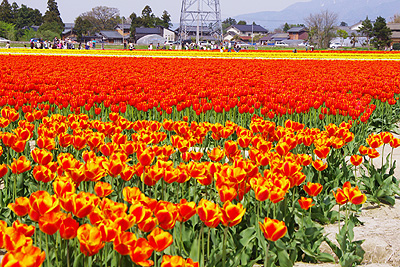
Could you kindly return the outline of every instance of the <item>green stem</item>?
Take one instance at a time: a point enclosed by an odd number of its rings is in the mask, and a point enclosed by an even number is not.
[[[46,247],[46,256],[47,266],[48,266],[50,267],[51,265],[50,266],[49,253],[50,255],[49,251],[48,240],[48,236],[46,233],[45,237]]]
[[[270,245],[269,241],[267,239],[266,243],[267,241],[267,247],[265,255],[264,266],[264,267],[268,267],[268,257]]]
[[[201,250],[200,245],[201,247],[201,241],[202,233],[204,230],[204,224],[203,222],[199,233],[198,248],[198,260],[200,263],[201,255]]]
[[[224,232],[223,244],[222,259],[222,267],[225,267],[226,265],[226,245],[227,237],[228,227],[225,227]]]

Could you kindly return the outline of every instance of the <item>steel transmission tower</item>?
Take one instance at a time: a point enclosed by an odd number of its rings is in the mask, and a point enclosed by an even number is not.
[[[219,0],[182,0],[182,4],[180,21],[179,36],[180,41],[191,38],[195,32],[196,40],[198,44],[201,37],[211,37],[218,41],[222,41],[222,32],[221,13]]]

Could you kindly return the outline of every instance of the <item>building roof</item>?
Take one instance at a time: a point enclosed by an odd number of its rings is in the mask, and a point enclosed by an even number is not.
[[[391,38],[394,39],[400,39],[400,32],[392,32]]]
[[[100,35],[108,39],[121,39],[124,37],[121,34],[116,31],[100,31],[99,34]]]
[[[400,31],[400,23],[388,23],[387,26],[393,31]]]
[[[131,26],[131,25],[127,23],[125,24],[117,24],[114,28],[114,29],[118,28],[122,29],[123,28],[125,30],[129,30]]]
[[[298,33],[302,32],[307,31],[305,27],[293,27],[291,28],[286,32],[291,33]]]
[[[210,27],[204,26],[200,26],[199,28],[201,32],[205,33],[209,33],[212,32],[212,29],[208,28]],[[184,27],[187,33],[188,32],[196,32],[197,30],[197,26],[187,26],[185,27]],[[177,28],[176,31],[179,32],[179,29],[181,28]]]
[[[259,25],[240,25],[236,24],[231,26],[234,27],[240,31],[243,32],[259,32],[266,33],[269,31]]]
[[[161,34],[162,32],[162,31],[161,27],[153,28],[149,28],[139,27],[137,28],[136,29],[136,34]]]
[[[272,34],[271,39],[276,40],[284,40],[289,39],[289,34],[285,33],[277,33],[273,35]]]

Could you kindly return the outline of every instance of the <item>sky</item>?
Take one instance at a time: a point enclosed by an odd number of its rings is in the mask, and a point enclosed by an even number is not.
[[[163,11],[166,9],[171,16],[171,20],[174,24],[179,22],[182,2],[182,0],[98,0],[56,0],[64,23],[74,22],[75,18],[84,12],[89,11],[96,6],[105,6],[118,8],[122,16],[128,17],[133,11],[138,15],[140,15],[143,8],[147,5],[151,7],[154,14],[159,17],[161,16]],[[221,10],[221,15],[222,19],[242,14],[264,11],[279,11],[297,2],[306,2],[311,0],[249,0],[245,1],[241,0],[220,0]],[[47,0],[8,0],[10,4],[13,2],[17,2],[19,6],[24,4],[30,7],[39,9],[44,14],[47,8]]]

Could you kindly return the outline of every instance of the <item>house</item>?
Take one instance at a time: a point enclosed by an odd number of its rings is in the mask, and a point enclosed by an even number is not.
[[[162,37],[167,41],[175,41],[176,37],[176,33],[173,31],[169,29],[165,28],[161,26],[158,26],[154,28],[146,28],[142,27],[138,28],[135,29],[136,33],[135,34],[135,39],[136,41],[145,36],[150,35],[158,35]]]
[[[229,26],[226,30],[226,34],[224,36],[224,41],[232,41],[235,36],[238,36],[239,39],[245,41],[251,41],[251,37],[254,37],[254,35],[265,35],[269,32],[266,29],[259,25],[239,25],[235,24],[237,25],[233,25]]]
[[[125,39],[125,36],[121,35],[119,32],[115,31],[100,31],[100,32],[95,34],[96,37],[102,39],[102,41],[110,43],[121,44],[122,44]]]
[[[197,26],[190,26],[186,25],[181,28],[178,28],[174,31],[176,32],[180,32],[182,41],[183,40],[188,40],[186,39],[196,38],[197,32]],[[213,32],[211,28],[204,26],[199,26],[199,35],[201,40],[208,39],[211,37]],[[216,39],[214,38],[213,38],[211,39]]]
[[[131,25],[129,24],[118,24],[114,27],[114,31],[115,30],[122,35],[124,35],[127,39],[130,35],[130,29]]]
[[[390,45],[393,45],[393,43],[400,43],[400,23],[388,23],[387,26],[391,29],[392,35],[391,34],[392,44]]]
[[[64,40],[68,38],[72,40],[77,40],[77,34],[75,30],[74,29],[75,24],[73,23],[65,23],[64,29],[61,36]]]
[[[275,33],[277,34],[273,34],[271,37],[271,41],[275,41],[273,42],[280,41],[289,40],[289,34],[287,33]]]
[[[291,27],[287,32],[289,35],[289,39],[292,40],[304,40],[308,39],[308,30],[304,27]]]

